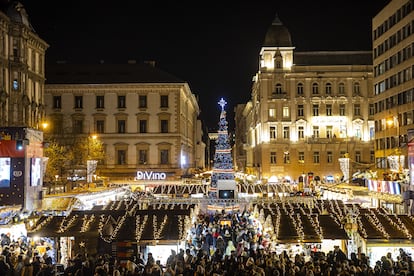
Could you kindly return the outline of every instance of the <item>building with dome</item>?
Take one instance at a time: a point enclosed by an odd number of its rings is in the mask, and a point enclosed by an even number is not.
[[[0,81],[0,205],[20,205],[25,209],[32,209],[37,207],[41,198],[41,174],[43,151],[43,136],[39,128],[45,113],[43,98],[45,77],[45,52],[49,45],[41,39],[31,25],[27,14],[22,4],[17,1],[10,1],[0,6],[0,66],[1,70]]]
[[[277,15],[266,33],[259,55],[259,68],[253,79],[251,98],[247,103],[236,107],[236,135],[235,158],[237,162],[237,169],[252,175],[265,182],[277,182],[284,181],[297,182],[302,190],[312,184],[312,180],[323,180],[327,182],[348,181],[354,172],[374,167],[375,159],[373,144],[374,136],[372,69],[372,55],[370,51],[312,51],[306,52],[296,51],[289,31]]]

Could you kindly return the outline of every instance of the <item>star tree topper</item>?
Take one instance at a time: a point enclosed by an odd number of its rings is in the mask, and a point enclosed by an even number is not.
[[[221,107],[222,109],[222,111],[224,111],[224,107],[227,103],[222,97],[218,103]]]

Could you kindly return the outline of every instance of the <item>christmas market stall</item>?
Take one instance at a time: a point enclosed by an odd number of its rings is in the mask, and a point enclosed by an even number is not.
[[[346,204],[339,200],[319,200],[315,199],[311,201],[300,202],[286,201],[267,203],[263,202],[254,205],[253,217],[261,223],[263,235],[270,244],[273,251],[280,252],[285,250],[291,254],[302,253],[309,257],[311,251],[321,251],[327,253],[337,246],[347,253],[349,258],[351,252],[357,253],[365,253],[371,260],[371,265],[375,265],[375,261],[390,252],[395,259],[403,249],[408,254],[414,253],[414,243],[412,238],[414,234],[414,216],[393,214],[384,208],[364,208],[359,204]]]
[[[129,257],[138,252],[146,253],[149,249],[157,259],[167,258],[162,254],[169,254],[170,250],[165,247],[177,249],[185,239],[188,230],[191,226],[191,219],[197,211],[196,205],[157,203],[150,204],[127,199],[119,201],[114,201],[102,206],[95,206],[92,210],[80,211],[73,211],[65,216],[42,216],[28,228],[28,236],[37,241],[46,239],[55,239],[55,253],[60,252],[57,256],[57,262],[67,265],[67,260],[73,258],[77,253],[100,254],[108,253],[116,256],[121,262],[125,262]]]
[[[361,243],[362,248],[358,248],[363,252],[366,252],[371,261],[371,265],[375,265],[375,260],[380,260],[382,256],[386,256],[387,253],[391,253],[394,260],[400,255],[400,251],[402,250],[411,255],[414,255],[414,242],[413,238],[414,234],[414,217],[411,215],[399,215],[390,213],[386,208],[361,208],[354,204],[353,212],[355,218],[352,227],[364,243]]]

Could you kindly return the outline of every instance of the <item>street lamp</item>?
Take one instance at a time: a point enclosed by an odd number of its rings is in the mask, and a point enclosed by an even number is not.
[[[397,118],[393,117],[387,119],[387,124],[389,128],[394,127],[396,128],[397,139],[395,140],[393,133],[391,133],[390,138],[390,149],[393,149],[393,154],[388,156],[388,159],[390,163],[390,169],[394,172],[400,173],[403,169],[404,156],[402,154],[401,156],[400,142],[400,138],[399,119],[397,114]]]

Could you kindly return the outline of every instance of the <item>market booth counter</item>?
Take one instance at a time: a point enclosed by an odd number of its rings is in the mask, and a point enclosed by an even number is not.
[[[292,255],[299,253],[304,253],[308,256],[311,251],[322,251],[326,253],[333,250],[334,246],[338,246],[350,256],[350,252],[361,253],[366,253],[373,265],[381,256],[386,255],[388,249],[396,260],[400,248],[409,253],[413,253],[414,244],[413,240],[414,234],[414,216],[392,214],[382,208],[363,208],[358,204],[346,204],[342,201],[336,200],[316,200],[312,202],[301,203],[297,202],[278,202],[254,205],[256,217],[261,221],[265,233],[272,242],[274,251],[279,252],[286,250]]]
[[[144,206],[136,201],[130,200],[121,200],[123,201],[112,202],[104,206],[98,206],[88,211],[73,211],[66,216],[42,216],[28,231],[28,236],[37,240],[47,237],[55,240],[55,250],[58,262],[67,265],[67,261],[79,253],[98,254],[106,253],[117,256],[121,263],[125,263],[130,256],[137,255],[138,251],[145,253],[147,246],[159,245],[168,246],[177,249],[179,243],[185,239],[188,230],[191,225],[191,218],[194,214],[194,205],[185,205],[153,204]]]
[[[400,254],[400,249],[411,255],[414,255],[414,217],[410,215],[399,215],[391,214],[386,210],[382,208],[370,209],[360,209],[360,214],[358,217],[358,230],[359,236],[365,240],[365,246],[364,251],[370,259],[371,266],[375,265],[375,261],[379,260],[388,253],[391,253],[395,261]]]

